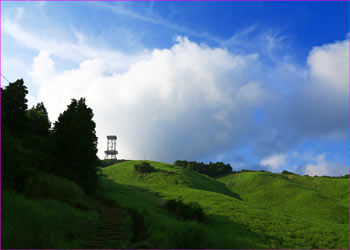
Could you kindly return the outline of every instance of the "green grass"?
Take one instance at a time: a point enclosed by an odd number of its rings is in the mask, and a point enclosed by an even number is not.
[[[136,248],[290,248],[349,249],[349,179],[313,177],[275,174],[266,172],[246,172],[232,174],[216,179],[164,163],[148,162],[156,169],[151,173],[143,174],[135,171],[134,166],[142,161],[127,161],[104,168],[102,173],[108,177],[99,177],[104,191],[103,195],[114,203],[127,209],[136,210],[143,218],[135,217],[139,234],[129,247]],[[92,202],[77,185],[63,178],[51,175],[40,174],[28,184],[26,197],[13,192],[2,192],[2,248],[82,248],[88,234],[83,228],[93,231],[99,223],[99,216],[92,208]],[[174,214],[163,208],[165,200],[182,198],[185,203],[198,202],[208,218],[206,224],[192,221],[183,221]]]
[[[294,175],[283,175],[264,172],[249,172],[230,175],[215,179],[190,171],[175,167],[171,165],[157,162],[148,162],[155,168],[155,172],[148,174],[141,174],[136,172],[133,167],[138,161],[128,161],[104,168],[103,173],[109,177],[100,179],[106,190],[105,196],[124,207],[136,209],[144,216],[148,229],[148,239],[143,243],[150,247],[165,248],[335,248],[349,248],[349,179],[341,179],[306,177]],[[208,225],[193,222],[182,222],[172,214],[162,208],[165,200],[180,197],[186,202],[196,201],[202,206],[209,219]]]
[[[96,212],[91,211],[85,212],[75,209],[67,204],[52,200],[36,200],[30,199],[18,194],[10,192],[2,192],[2,206],[1,210],[2,224],[1,228],[2,248],[28,249],[53,248],[82,248],[82,244],[85,236],[84,225],[89,225],[90,230],[98,224],[98,216]]]
[[[1,203],[1,220],[2,248],[70,248],[83,248],[82,244],[87,236],[88,231],[93,231],[100,223],[98,214],[94,209],[93,202],[86,195],[77,184],[64,178],[48,174],[38,173],[35,177],[29,180],[25,194],[2,190]]]
[[[93,205],[88,197],[80,187],[80,186],[73,182],[67,179],[50,174],[40,173],[35,177],[30,180],[27,186],[26,191],[26,195],[32,198],[37,199],[50,199],[63,202],[75,207],[86,210],[93,209]]]

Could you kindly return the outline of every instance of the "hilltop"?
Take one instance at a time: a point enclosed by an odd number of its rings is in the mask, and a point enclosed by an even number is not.
[[[124,161],[102,168],[99,177],[98,193],[94,196],[88,195],[75,183],[67,179],[49,174],[41,174],[31,180],[24,194],[8,190],[2,193],[2,228],[3,248],[123,248],[227,248],[236,249],[253,248],[332,249],[338,248],[349,249],[349,180],[345,178],[311,177],[292,174],[278,174],[266,172],[235,172],[219,178],[212,178],[194,171],[164,163],[151,161]],[[142,165],[148,169],[139,170]]]
[[[143,241],[139,243],[143,246],[165,248],[348,248],[349,210],[349,180],[340,178],[309,177],[290,174],[285,175],[266,172],[244,172],[230,174],[220,178],[214,179],[204,175],[168,164],[148,161],[156,170],[146,174],[137,173],[133,167],[141,161],[127,161],[104,168],[103,173],[106,177],[101,178],[101,182],[105,190],[104,196],[122,207],[136,210],[143,216],[145,228],[145,236]],[[208,217],[207,224],[188,221],[182,221],[164,208],[164,203],[170,199],[181,199],[185,203],[198,202]]]

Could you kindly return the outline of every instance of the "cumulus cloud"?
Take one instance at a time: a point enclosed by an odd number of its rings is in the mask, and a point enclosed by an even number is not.
[[[86,97],[88,103],[94,110],[99,140],[99,156],[103,157],[107,134],[118,134],[119,157],[136,159],[144,156],[148,159],[160,160],[170,162],[177,159],[195,160],[233,151],[242,144],[249,145],[262,165],[273,171],[278,171],[287,161],[288,151],[302,140],[309,137],[345,138],[348,132],[349,72],[349,40],[342,41],[313,48],[307,59],[307,68],[275,60],[276,65],[264,65],[261,56],[265,53],[235,54],[225,49],[212,47],[190,41],[186,38],[178,37],[174,45],[169,48],[145,51],[129,56],[119,51],[90,47],[83,35],[77,33],[78,41],[72,42],[61,42],[37,37],[10,20],[5,18],[4,32],[26,47],[40,51],[33,63],[30,75],[39,88],[38,94],[34,99],[45,102],[52,122],[63,111],[72,98]],[[79,65],[75,68],[63,71],[58,69],[56,57],[72,60],[72,54]],[[261,110],[262,118],[258,123],[254,116],[257,110]],[[318,162],[305,165],[305,169],[314,169]],[[328,170],[336,165],[326,164]]]
[[[301,167],[300,170],[303,174],[313,176],[317,175],[318,176],[325,176],[323,175],[332,176],[338,176],[347,174],[349,171],[348,167],[342,165],[336,162],[331,162],[326,160],[326,155],[324,154],[320,154],[318,155],[313,157],[308,160],[311,162]]]
[[[349,84],[345,84],[349,82],[349,41],[347,40],[324,45],[319,47],[314,47],[310,53],[307,61],[310,68],[310,75],[313,80],[319,85],[323,86],[323,87],[336,92],[343,92],[349,90]]]
[[[275,172],[281,170],[281,167],[286,167],[287,162],[286,159],[286,155],[284,154],[275,154],[277,155],[272,155],[268,157],[262,159],[260,163],[264,166],[268,168],[268,170]]]
[[[349,40],[348,40],[313,48],[307,60],[310,70],[307,84],[301,87],[296,95],[295,104],[290,106],[288,123],[292,122],[298,134],[302,135],[319,136],[337,136],[343,137],[347,136],[349,125]]]
[[[105,75],[105,65],[110,62],[102,58],[83,61],[77,69],[59,73],[55,71],[53,61],[47,52],[42,52],[35,58],[31,75],[40,86],[38,99],[44,102],[48,108],[51,120],[55,120],[72,98],[86,97],[88,103],[93,109],[96,116],[97,132],[100,139],[99,148],[101,153],[105,146],[105,136],[110,133],[119,135],[119,145],[120,157],[131,158],[142,158],[144,154],[147,158],[168,161],[172,161],[180,158],[189,159],[217,153],[221,150],[237,145],[254,131],[254,126],[251,119],[251,110],[264,102],[265,95],[263,89],[255,76],[259,71],[258,55],[253,54],[244,56],[231,54],[224,49],[216,48],[211,48],[205,45],[199,45],[184,38],[179,37],[175,45],[169,49],[153,50],[141,60],[130,66],[126,72],[109,75]]]
[[[349,40],[346,40],[313,48],[309,54],[307,59],[308,67],[304,69],[296,67],[292,65],[281,65],[271,71],[272,78],[269,82],[274,85],[268,89],[270,100],[262,109],[265,114],[265,120],[263,124],[264,130],[261,130],[261,134],[257,136],[253,145],[254,153],[263,158],[267,155],[286,153],[305,139],[322,139],[335,141],[338,140],[345,140],[348,138],[349,116]]]

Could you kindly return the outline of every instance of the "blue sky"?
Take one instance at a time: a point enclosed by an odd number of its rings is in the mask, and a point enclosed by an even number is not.
[[[303,174],[318,175],[336,175],[348,173],[349,155],[349,2],[1,2],[1,71],[11,82],[22,77],[31,92],[28,98],[30,105],[43,101],[48,109],[51,121],[55,121],[59,113],[63,111],[71,98],[86,97],[88,103],[94,110],[99,140],[99,156],[103,157],[107,134],[118,134],[119,158],[148,159],[170,162],[179,159],[206,161],[222,160],[231,164],[235,168],[265,169],[276,172],[286,169]],[[1,85],[7,85],[2,78]]]

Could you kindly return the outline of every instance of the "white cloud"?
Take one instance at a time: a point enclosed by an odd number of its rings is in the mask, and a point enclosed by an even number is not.
[[[288,112],[289,118],[287,122],[292,124],[300,135],[332,137],[337,135],[343,138],[347,136],[349,125],[349,39],[341,42],[337,42],[313,48],[307,60],[310,68],[308,82],[299,88],[293,105],[291,105]]]
[[[282,170],[281,169],[281,167],[286,167],[287,162],[286,159],[286,155],[284,154],[275,154],[277,155],[272,155],[261,160],[260,164],[266,167],[271,171],[275,171],[274,172]]]
[[[38,103],[36,99],[33,95],[29,94],[26,96],[27,100],[28,100],[27,105],[29,109],[36,105]]]
[[[49,111],[51,120],[55,120],[59,113],[63,111],[72,98],[86,97],[88,104],[94,109],[101,158],[105,145],[105,135],[117,133],[120,158],[143,158],[144,153],[148,159],[171,161],[178,159],[193,159],[231,150],[242,142],[251,142],[258,148],[270,148],[262,156],[261,164],[272,171],[280,171],[282,167],[287,168],[287,154],[290,143],[294,143],[309,134],[309,122],[313,133],[323,127],[326,132],[330,132],[339,121],[335,119],[328,123],[316,124],[325,116],[333,114],[324,113],[314,103],[316,98],[332,99],[325,92],[315,88],[314,73],[310,73],[312,80],[304,82],[305,88],[295,85],[298,89],[297,93],[301,98],[294,96],[297,103],[288,103],[285,116],[292,117],[293,121],[287,119],[288,125],[283,125],[283,116],[279,113],[285,104],[281,103],[279,93],[263,74],[258,55],[235,55],[224,49],[214,48],[192,42],[185,38],[178,37],[175,45],[168,49],[158,49],[142,54],[136,62],[129,65],[124,72],[110,70],[106,75],[106,69],[115,67],[102,55],[93,59],[83,60],[78,68],[57,73],[52,57],[48,53],[43,51],[35,58],[31,75],[39,87],[38,101],[44,101]],[[256,107],[269,110],[279,106],[278,112],[267,113],[272,124],[267,123],[262,127],[253,122],[251,115]],[[287,65],[287,70],[277,69],[274,81],[280,79],[284,72],[296,75],[294,79],[303,79],[303,72]],[[336,102],[330,102],[328,109],[340,108]],[[318,48],[314,48],[309,57],[317,55]],[[311,108],[314,115],[310,117],[306,111]],[[316,68],[310,58],[310,68]],[[299,131],[296,136],[289,131]],[[323,84],[329,82],[326,77]],[[347,72],[337,72],[342,75]]]
[[[36,83],[40,85],[44,85],[52,81],[52,76],[54,76],[55,72],[54,63],[49,56],[50,56],[49,52],[45,51],[41,51],[39,55],[36,57],[34,59],[32,72],[28,73]]]
[[[249,132],[254,127],[251,123],[250,110],[263,102],[264,98],[264,92],[259,82],[249,80],[259,71],[257,54],[242,56],[232,54],[223,49],[212,48],[194,43],[185,38],[178,37],[176,44],[169,49],[154,50],[136,63],[130,66],[125,73],[116,73],[109,76],[105,76],[105,68],[109,62],[101,58],[83,61],[78,69],[56,73],[53,61],[47,52],[42,52],[35,58],[31,74],[36,83],[40,86],[38,100],[44,102],[49,112],[51,120],[55,120],[60,112],[64,110],[71,98],[86,97],[88,103],[93,109],[96,116],[97,132],[100,139],[99,147],[101,153],[105,146],[105,136],[110,133],[116,133],[119,138],[119,149],[121,157],[132,158],[141,158],[145,153],[148,158],[171,161],[180,158],[192,158],[206,154],[211,154],[222,148],[229,147],[238,143],[245,136],[249,136]]]
[[[313,163],[309,163],[302,167],[301,171],[302,170],[303,174],[313,176],[318,175],[316,176],[321,176],[325,175],[330,176],[337,176],[347,174],[349,171],[347,167],[343,166],[336,162],[330,162],[326,160],[326,155],[324,154],[320,154],[310,159],[309,160]]]
[[[305,138],[316,136],[343,138],[348,131],[349,55],[348,40],[312,48],[307,60],[308,68],[299,66],[274,58],[280,51],[282,41],[278,33],[271,37],[265,32],[266,37],[257,41],[269,41],[268,46],[259,46],[253,41],[245,46],[262,47],[258,54],[241,53],[237,54],[221,48],[215,48],[192,42],[180,36],[171,48],[151,50],[129,55],[117,50],[102,48],[96,45],[92,46],[88,38],[82,33],[72,28],[76,40],[66,39],[53,39],[52,33],[43,31],[39,33],[34,30],[24,28],[14,20],[2,16],[2,31],[22,46],[39,52],[33,63],[30,75],[38,87],[38,95],[30,100],[44,101],[48,109],[51,120],[55,120],[59,114],[65,109],[71,98],[86,97],[95,114],[100,152],[104,151],[106,134],[117,133],[120,157],[131,158],[143,158],[144,153],[148,159],[171,161],[177,159],[196,159],[224,152],[231,152],[243,142],[259,149],[260,153],[252,152],[262,159],[260,163],[275,171],[288,162],[286,158],[291,147]],[[145,21],[156,23],[177,30],[171,23],[163,23],[163,19],[150,19],[156,17],[151,13],[147,20],[128,9],[122,8],[114,11]],[[231,46],[244,46],[244,39],[256,29],[256,25],[247,29],[231,39]],[[62,71],[60,67],[60,60],[73,61],[79,65]],[[259,126],[252,117],[256,108],[263,110],[264,116]],[[268,66],[263,64],[263,56],[272,57],[275,64]],[[17,10],[19,20],[23,15],[23,10]]]
[[[347,95],[349,91],[349,40],[344,40],[346,41],[336,42],[331,44],[327,44],[319,47],[314,47],[310,53],[307,61],[310,67],[310,73],[311,77],[315,82],[328,90],[343,92],[346,92]]]
[[[93,46],[89,44],[83,34],[77,31],[72,27],[74,36],[77,41],[74,41],[66,37],[65,38],[51,39],[56,36],[52,34],[52,30],[45,30],[38,33],[34,30],[24,28],[19,22],[13,20],[7,16],[1,18],[2,26],[2,32],[15,40],[20,45],[26,48],[47,53],[67,61],[80,63],[84,60],[99,58],[103,58],[107,62],[105,66],[107,71],[113,72],[126,70],[128,66],[140,60],[140,58],[144,57],[144,53],[132,54],[126,54],[120,51],[100,47],[95,45]]]

